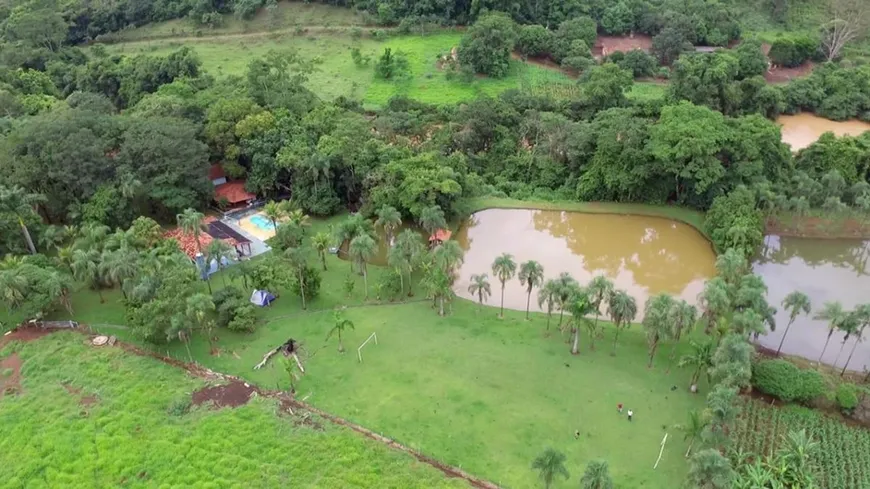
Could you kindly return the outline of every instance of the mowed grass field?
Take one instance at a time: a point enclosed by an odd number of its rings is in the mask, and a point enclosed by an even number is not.
[[[189,402],[192,392],[206,385],[182,370],[151,358],[137,356],[118,348],[89,346],[86,336],[64,331],[27,343],[10,343],[0,350],[0,360],[16,355],[22,360],[20,394],[0,395],[0,488],[88,488],[105,487],[268,488],[283,487],[308,488],[370,487],[409,488],[467,488],[463,481],[446,478],[440,471],[345,428],[314,418],[319,428],[294,417],[279,413],[275,399],[255,398],[242,407],[213,410],[203,405],[186,412],[180,407]]]
[[[704,395],[687,393],[689,373],[676,368],[667,373],[669,346],[662,347],[655,368],[646,369],[646,339],[639,324],[622,334],[616,356],[609,355],[614,329],[606,324],[593,352],[586,334],[581,338],[581,355],[573,356],[557,329],[555,316],[549,334],[545,333],[546,317],[537,313],[527,322],[522,311],[506,311],[504,320],[497,318],[497,309],[456,299],[448,317],[439,317],[429,301],[378,304],[363,298],[363,278],[355,275],[356,287],[352,297],[346,298],[341,285],[350,272],[350,264],[330,255],[319,298],[311,301],[309,312],[302,312],[299,299],[283,289],[274,306],[263,310],[264,323],[250,336],[219,331],[220,356],[209,355],[209,344],[198,334],[190,346],[195,360],[215,370],[235,374],[268,388],[287,388],[286,374],[275,364],[256,372],[252,368],[266,352],[290,338],[303,342],[308,355],[305,374],[298,386],[298,395],[319,408],[348,419],[406,444],[442,461],[511,488],[534,487],[538,480],[529,463],[548,445],[565,452],[572,479],[555,487],[575,487],[586,463],[600,458],[608,461],[618,488],[668,488],[680,486],[686,474],[685,444],[675,426],[684,422],[689,410],[703,408]],[[104,333],[135,341],[129,330],[101,323],[124,324],[120,292],[108,292],[106,304],[100,304],[93,292],[81,291],[74,298],[77,319]],[[332,309],[347,306],[344,315],[356,324],[344,337],[347,353],[338,354],[336,338],[325,340],[332,325]],[[187,357],[184,345],[177,343],[156,348],[181,360]],[[664,433],[670,434],[659,468],[652,470]],[[357,347],[374,332],[379,340],[362,349],[363,363],[358,362]],[[616,412],[618,402],[635,411],[634,422]],[[310,235],[341,218],[314,222]],[[376,283],[383,269],[372,266],[368,284]],[[677,357],[688,349],[688,338],[678,348]],[[490,305],[497,305],[497,287],[495,283]],[[223,287],[220,275],[212,281],[215,288]]]
[[[473,99],[482,95],[494,96],[508,89],[525,89],[569,97],[577,95],[576,80],[557,70],[513,60],[510,75],[498,79],[479,76],[470,81],[448,78],[447,73],[439,67],[438,60],[460,44],[462,33],[457,31],[441,31],[425,35],[392,36],[382,41],[369,37],[353,38],[347,28],[335,29],[313,29],[307,33],[284,32],[242,37],[230,35],[204,38],[169,39],[122,43],[105,45],[109,53],[165,55],[184,46],[194,49],[202,61],[204,70],[215,76],[244,75],[250,61],[271,51],[296,51],[304,58],[317,60],[316,72],[311,75],[307,86],[327,101],[342,95],[360,101],[368,108],[382,107],[392,96],[403,95],[432,104],[451,104]],[[404,53],[409,61],[410,76],[397,82],[375,78],[373,65],[386,48]],[[628,96],[643,98],[659,96],[665,92],[662,86],[650,83],[637,83]],[[360,49],[361,54],[371,58],[369,65],[357,66],[350,55],[353,48]]]

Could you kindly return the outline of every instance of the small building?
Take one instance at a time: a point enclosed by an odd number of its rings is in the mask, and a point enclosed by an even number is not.
[[[694,48],[695,52],[700,53],[713,53],[723,48],[715,46],[695,46]]]
[[[437,246],[450,239],[451,235],[452,235],[451,231],[444,229],[437,229],[429,238],[429,243],[430,247]]]
[[[228,180],[221,164],[215,163],[209,168],[209,178],[214,186],[215,195],[214,200],[219,203],[223,203],[230,207],[239,207],[246,206],[256,199],[256,195],[245,190],[245,179],[230,181]]]
[[[201,233],[199,237],[199,247],[197,247],[196,240],[192,234],[186,233],[180,228],[176,228],[163,233],[164,239],[173,239],[178,243],[179,247],[191,260],[196,261],[200,248],[204,252],[212,241],[216,239],[223,240],[235,249],[238,257],[249,256],[252,254],[250,240],[234,230],[224,223],[211,216],[207,216],[204,222],[206,226],[205,232]]]

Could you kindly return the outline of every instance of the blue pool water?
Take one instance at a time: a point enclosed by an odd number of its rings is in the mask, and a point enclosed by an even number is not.
[[[257,227],[265,231],[274,231],[274,227],[270,219],[260,214],[256,214],[250,217],[250,221]]]

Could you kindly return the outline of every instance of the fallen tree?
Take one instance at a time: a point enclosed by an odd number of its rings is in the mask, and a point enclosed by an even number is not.
[[[301,373],[306,373],[303,365],[298,356],[298,354],[301,350],[301,345],[293,339],[291,338],[286,342],[265,354],[261,362],[254,366],[254,370],[258,370],[265,366],[274,355],[281,353],[286,357],[292,357],[297,364]]]

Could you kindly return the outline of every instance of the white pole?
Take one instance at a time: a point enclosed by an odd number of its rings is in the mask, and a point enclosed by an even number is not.
[[[378,344],[376,333],[373,332],[358,348],[358,353],[359,363],[362,363],[361,350],[373,337],[374,339],[376,344]]]
[[[657,460],[654,466],[654,470],[656,469],[659,463],[663,453],[663,450],[665,446],[668,436],[667,432],[662,439],[660,451]]]

